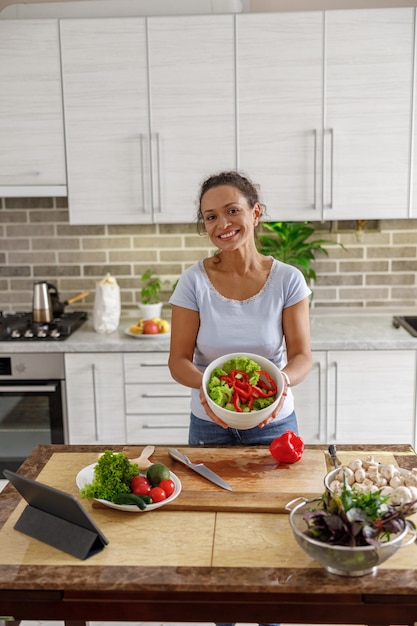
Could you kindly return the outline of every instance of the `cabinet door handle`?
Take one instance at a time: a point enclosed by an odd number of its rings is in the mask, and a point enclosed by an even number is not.
[[[316,183],[317,183],[316,179],[317,173],[317,129],[314,129],[313,132],[314,139],[313,152],[314,150],[313,157],[313,209],[316,210],[317,208],[316,196],[317,188]]]
[[[337,362],[335,362],[331,365],[333,365],[335,374],[334,381],[334,427],[333,440],[337,442],[338,418],[338,369]]]
[[[322,207],[324,208],[333,209],[333,198],[334,176],[334,129],[330,128],[328,131],[323,129],[322,134]],[[330,135],[330,195],[329,204],[325,204],[325,189],[326,185],[325,168],[326,163],[325,154],[325,135],[327,131]]]
[[[40,171],[36,170],[32,170],[34,171],[22,171],[17,174],[15,173],[10,173],[10,174],[3,172],[0,174],[0,178],[7,178],[14,177],[17,175],[21,177],[24,176],[40,176]]]
[[[51,384],[41,385],[43,384],[35,385],[21,385],[11,386],[0,384],[0,393],[13,393],[15,394],[31,392],[34,393],[48,393],[55,392],[57,388],[58,384]]]
[[[142,201],[142,212],[145,212],[145,183],[144,160],[144,150],[143,146],[144,142],[144,138],[143,133],[139,134],[140,148],[141,170],[141,179]]]
[[[322,370],[321,363],[319,362],[317,363],[318,371],[318,432],[316,436],[319,441],[320,441],[322,426],[322,397],[321,393],[322,385]]]
[[[330,128],[329,133],[330,131],[330,137],[331,141],[330,146],[330,198],[329,209],[333,209],[333,191],[334,169],[334,132],[333,128]]]
[[[140,395],[143,398],[158,398],[156,399],[165,398],[189,398],[191,394],[181,393],[171,393],[163,394],[159,392],[150,393],[148,392]]]
[[[139,367],[161,367],[161,366],[165,367],[167,366],[167,362],[166,361],[164,362],[154,362],[156,363],[150,362],[143,362],[139,363]]]
[[[154,133],[155,141],[156,165],[157,175],[156,186],[157,184],[158,202],[155,201],[155,181],[152,179],[152,207],[153,211],[161,212],[161,186],[160,163],[160,144],[159,133]],[[153,170],[153,163],[151,163],[151,173]]]
[[[94,416],[95,439],[97,443],[99,440],[98,424],[97,401],[97,396],[96,373],[96,366],[94,363],[91,365],[92,375],[93,398]]]
[[[161,429],[179,429],[183,430],[188,429],[188,426],[174,425],[169,424],[167,425],[155,425],[143,424],[141,429],[150,429],[154,430]]]

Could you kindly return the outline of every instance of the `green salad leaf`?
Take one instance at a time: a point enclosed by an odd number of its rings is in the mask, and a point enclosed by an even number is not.
[[[99,459],[94,469],[94,476],[93,481],[80,490],[80,494],[82,498],[96,498],[111,501],[116,494],[127,493],[131,493],[131,481],[133,477],[139,473],[138,465],[130,462],[126,455],[120,452],[116,453],[107,449]]]

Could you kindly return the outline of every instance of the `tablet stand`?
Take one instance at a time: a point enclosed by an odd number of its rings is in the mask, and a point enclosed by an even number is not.
[[[105,544],[99,534],[89,529],[84,528],[74,523],[29,505],[28,504],[13,528],[36,539],[83,560],[102,550]]]

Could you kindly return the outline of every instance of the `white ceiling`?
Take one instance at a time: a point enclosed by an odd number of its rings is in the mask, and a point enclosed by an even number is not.
[[[51,0],[25,0],[21,2],[14,0],[0,0],[0,19],[44,18],[49,17],[65,17],[145,15],[200,14],[217,13],[264,12],[289,11],[303,11],[323,9],[332,9],[402,7],[413,6],[417,5],[417,0],[266,0],[62,0],[58,2]]]

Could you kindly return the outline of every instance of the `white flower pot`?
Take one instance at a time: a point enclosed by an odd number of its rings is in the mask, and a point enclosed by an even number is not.
[[[139,303],[140,315],[141,318],[144,319],[161,318],[161,315],[163,303],[159,302],[154,304],[147,304]]]

